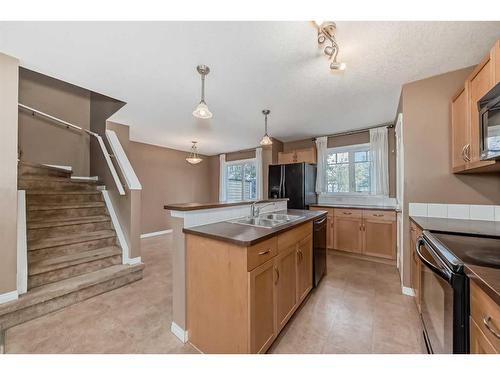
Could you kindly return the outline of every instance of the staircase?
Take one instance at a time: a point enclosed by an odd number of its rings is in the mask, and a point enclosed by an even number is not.
[[[122,252],[101,192],[97,190],[97,181],[80,181],[71,179],[71,172],[62,169],[24,162],[20,162],[19,167],[18,190],[26,190],[28,270],[28,292],[17,300],[0,305],[0,330],[13,326],[124,285],[142,278],[143,265],[122,265]]]

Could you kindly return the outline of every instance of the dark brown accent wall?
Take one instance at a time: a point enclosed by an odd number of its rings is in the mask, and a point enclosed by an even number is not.
[[[21,160],[40,163],[72,166],[75,176],[89,176],[90,166],[89,136],[78,132],[72,131],[57,125],[51,121],[39,116],[33,116],[27,111],[19,110],[19,147],[22,153]],[[90,129],[90,91],[81,88],[45,75],[23,68],[19,68],[19,102],[69,122],[86,129]]]

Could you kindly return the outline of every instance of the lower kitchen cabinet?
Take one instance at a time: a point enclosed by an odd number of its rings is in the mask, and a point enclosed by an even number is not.
[[[363,243],[362,222],[362,218],[355,218],[334,216],[334,249],[344,251],[356,253],[362,253]]]
[[[421,302],[420,298],[421,282],[421,262],[416,252],[416,242],[418,238],[422,233],[422,230],[414,223],[410,220],[410,243],[411,265],[411,285],[415,295],[415,300],[417,307],[418,311],[421,312]]]
[[[498,354],[493,346],[472,318],[469,319],[470,339],[470,354]]]
[[[312,222],[308,222],[249,247],[239,246],[235,244],[190,234],[186,235],[187,261],[187,324],[189,340],[196,348],[205,353],[265,353],[294,313],[312,289]]]
[[[496,354],[500,353],[500,307],[475,281],[471,280],[470,285],[470,322],[469,326],[470,354]]]
[[[278,266],[273,258],[260,266],[249,272],[249,282],[250,298],[249,296],[251,334],[250,341],[250,349],[252,353],[259,353],[266,350],[272,342],[276,331],[275,326],[275,316],[277,293],[274,283],[278,281],[277,273]]]
[[[396,244],[395,240],[396,236],[396,222],[372,219],[365,219],[363,224],[364,240],[364,254],[366,255],[390,259],[394,259],[396,251]]]

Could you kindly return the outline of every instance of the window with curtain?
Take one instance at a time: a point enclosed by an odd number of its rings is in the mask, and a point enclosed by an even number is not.
[[[370,144],[366,143],[344,147],[334,148],[327,149],[326,168],[326,193],[333,194],[340,193],[351,194],[372,194],[371,174],[373,165],[370,154]]]
[[[245,160],[240,160],[226,163],[226,197],[228,201],[252,200],[257,199],[257,182],[256,159],[247,159]]]

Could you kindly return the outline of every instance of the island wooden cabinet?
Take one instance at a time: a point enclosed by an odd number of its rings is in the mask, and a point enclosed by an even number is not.
[[[265,353],[285,325],[312,289],[312,222],[308,222],[252,246],[246,247],[227,242],[190,234],[186,234],[187,264],[187,324],[189,340],[196,348],[205,353]]]
[[[300,163],[302,162],[316,164],[317,162],[317,155],[315,147],[299,149],[294,150],[285,152],[278,152],[278,164],[283,164]]]
[[[470,331],[470,350],[471,354],[496,354],[500,353],[500,306],[493,300],[472,280],[470,283],[470,323],[469,327]]]
[[[480,161],[480,128],[477,102],[492,88],[500,81],[500,40],[498,40],[490,51],[474,69],[458,92],[451,99],[451,109],[452,171],[455,173],[476,173],[494,171],[500,170],[500,163],[494,161]]]

